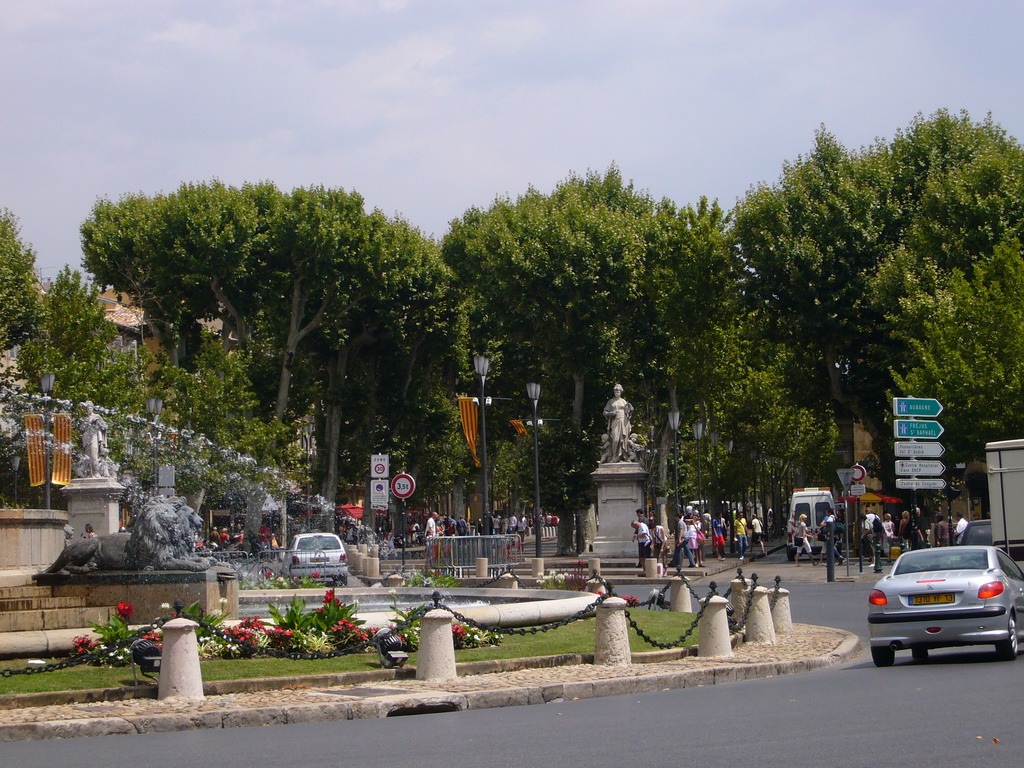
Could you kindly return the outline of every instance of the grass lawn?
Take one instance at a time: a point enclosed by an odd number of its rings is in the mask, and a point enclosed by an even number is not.
[[[203,680],[220,680],[337,673],[380,669],[376,653],[365,653],[320,660],[295,660],[264,657],[251,659],[225,660],[202,660]],[[594,653],[595,619],[585,619],[551,631],[523,636],[507,635],[500,646],[456,651],[456,661],[460,662],[573,654]],[[44,673],[0,678],[0,696],[6,694],[116,687],[133,684],[131,667],[99,667],[80,665],[73,668]],[[640,627],[654,639],[664,643],[674,643],[692,622],[693,614],[633,609],[630,614]],[[631,650],[635,652],[655,650],[630,630]],[[25,667],[25,660],[0,660],[0,669],[19,669]],[[687,640],[687,645],[696,643],[696,631]],[[416,665],[416,653],[411,653],[409,664]]]

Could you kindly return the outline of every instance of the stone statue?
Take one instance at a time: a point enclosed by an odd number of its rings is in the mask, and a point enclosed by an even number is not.
[[[65,548],[54,563],[43,572],[47,574],[62,573],[85,573],[95,570],[175,570],[204,571],[217,563],[214,559],[196,556],[194,546],[203,521],[182,497],[153,497],[147,503],[132,525],[131,533],[118,533],[72,540]]]
[[[620,384],[616,384],[613,389],[613,397],[606,403],[603,413],[607,420],[607,432],[602,438],[602,452],[600,463],[627,462],[636,461],[636,450],[637,446],[631,427],[631,420],[634,410],[631,404],[622,397],[623,388]]]
[[[79,477],[93,478],[98,477],[112,477],[116,475],[117,466],[109,457],[107,441],[107,424],[101,415],[94,410],[94,405],[90,402],[85,402],[86,414],[82,421],[82,447],[83,455],[76,464],[76,471]]]

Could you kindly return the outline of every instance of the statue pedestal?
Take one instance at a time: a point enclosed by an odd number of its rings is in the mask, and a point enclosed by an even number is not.
[[[97,536],[118,532],[120,526],[119,505],[118,501],[125,490],[123,486],[114,479],[106,477],[93,477],[91,478],[75,478],[70,485],[62,489],[68,504],[68,522],[75,530],[75,536],[79,537],[84,533],[86,524],[91,524]]]
[[[637,557],[637,544],[632,540],[633,530],[631,525],[636,519],[636,510],[642,506],[642,495],[647,473],[640,464],[633,462],[603,463],[591,474],[597,486],[598,512],[600,523],[598,534],[592,545],[594,555],[600,557]]]

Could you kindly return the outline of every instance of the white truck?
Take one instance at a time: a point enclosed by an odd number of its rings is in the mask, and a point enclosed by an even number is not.
[[[828,511],[835,509],[835,500],[830,487],[807,487],[794,489],[790,502],[787,529],[787,556],[790,561],[795,560],[796,548],[793,542],[793,534],[800,515],[806,515],[807,530],[813,535],[818,529]],[[812,551],[817,555],[821,548],[821,544],[812,544]]]
[[[1024,439],[986,443],[986,448],[991,516],[992,544],[1004,550],[1017,562],[1024,564]]]

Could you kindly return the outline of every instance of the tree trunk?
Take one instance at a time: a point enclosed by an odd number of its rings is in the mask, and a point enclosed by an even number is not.
[[[291,375],[290,370],[297,348],[303,339],[320,325],[329,300],[326,295],[313,317],[303,326],[302,321],[306,313],[306,305],[309,295],[302,287],[303,277],[297,276],[293,282],[292,298],[288,332],[284,348],[275,410],[275,418],[280,421],[284,418],[288,401]]]
[[[573,373],[574,385],[574,393],[572,417],[573,425],[578,429],[582,428],[584,391],[584,376],[580,373]]]

